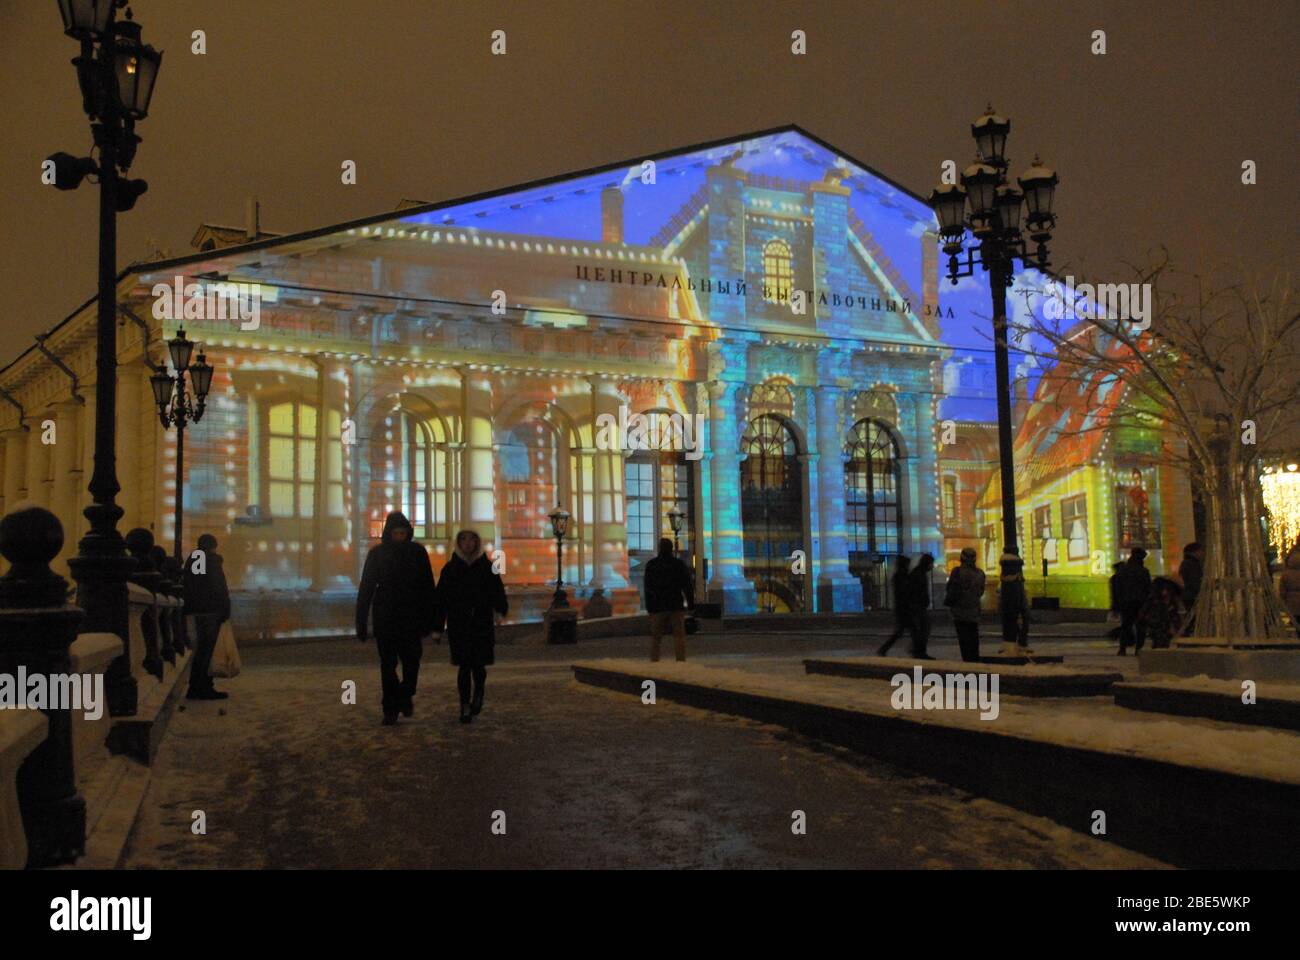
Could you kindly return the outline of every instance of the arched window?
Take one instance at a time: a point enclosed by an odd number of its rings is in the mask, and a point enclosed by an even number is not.
[[[381,537],[385,517],[392,511],[400,511],[411,521],[415,538],[435,542],[450,539],[447,527],[447,492],[450,487],[446,429],[442,420],[432,409],[422,410],[419,402],[413,407],[402,404],[384,417],[372,435],[370,517],[371,537]]]
[[[766,301],[773,303],[789,300],[793,279],[790,248],[783,240],[773,239],[763,246],[763,281]],[[781,291],[785,293],[784,297],[779,296]]]
[[[896,555],[902,550],[900,535],[901,521],[899,495],[901,481],[898,446],[892,434],[881,422],[874,419],[865,419],[857,422],[849,432],[845,448],[845,472],[846,518],[849,533],[850,569],[859,575],[869,570],[879,555]]]
[[[398,506],[411,522],[417,537],[429,540],[444,540],[450,537],[446,527],[447,451],[442,422],[437,418],[424,418],[404,410],[395,425],[401,454],[397,467]]]

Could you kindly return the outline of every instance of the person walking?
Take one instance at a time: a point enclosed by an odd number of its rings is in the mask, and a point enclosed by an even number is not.
[[[981,600],[986,588],[986,574],[976,566],[976,549],[967,546],[961,552],[959,565],[953,568],[948,578],[944,602],[949,607],[959,643],[962,661],[977,662],[979,658],[979,627]]]
[[[924,552],[908,577],[907,586],[909,597],[908,603],[911,616],[911,654],[915,659],[935,659],[928,655],[927,648],[931,630],[931,580],[934,563],[934,556]]]
[[[1120,609],[1121,619],[1119,656],[1125,656],[1130,645],[1139,653],[1145,639],[1143,626],[1139,621],[1139,615],[1151,589],[1151,577],[1144,564],[1147,552],[1140,547],[1135,547],[1116,578],[1116,599]]]
[[[1195,605],[1200,592],[1203,576],[1205,550],[1199,542],[1191,542],[1184,547],[1182,560],[1178,570],[1178,575],[1183,584],[1183,593],[1182,600],[1187,612],[1186,622],[1181,633],[1184,636],[1190,636],[1195,624]]]
[[[910,594],[908,588],[911,561],[907,556],[899,556],[897,560],[891,582],[895,624],[894,633],[878,648],[877,656],[887,656],[894,643],[912,627],[912,617],[910,607]]]
[[[1283,604],[1291,616],[1293,625],[1300,637],[1300,540],[1292,548],[1287,558],[1279,579],[1279,595]]]
[[[397,723],[398,713],[411,718],[424,640],[434,632],[437,616],[435,585],[427,550],[415,540],[413,527],[403,513],[395,511],[387,515],[379,544],[367,554],[358,591],[356,610],[356,634],[358,641],[365,642],[370,635],[371,620],[380,661],[383,725],[390,726]],[[399,680],[397,671],[399,662],[403,671]]]
[[[644,578],[646,608],[649,615],[651,635],[650,661],[659,661],[661,639],[666,630],[671,630],[674,641],[675,660],[685,662],[685,612],[694,607],[693,585],[690,570],[681,560],[674,556],[672,540],[660,538],[657,555],[646,564]]]
[[[437,631],[447,630],[451,663],[459,668],[457,680],[460,704],[460,722],[468,723],[483,710],[486,667],[494,664],[495,622],[508,613],[508,603],[502,579],[484,552],[479,534],[472,530],[460,530],[456,536],[454,554],[442,570],[437,585]]]
[[[196,550],[187,558],[183,572],[184,594],[183,612],[188,617],[193,617],[195,628],[194,649],[187,694],[188,700],[223,700],[229,694],[215,689],[209,670],[221,625],[231,617],[231,601],[223,566],[223,558],[215,551],[219,543],[211,533],[205,533],[198,538]]]

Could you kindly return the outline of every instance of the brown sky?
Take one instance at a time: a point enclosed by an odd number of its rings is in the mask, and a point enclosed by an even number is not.
[[[1012,119],[1012,172],[1023,170],[1036,150],[1061,173],[1056,264],[1119,280],[1118,262],[1164,242],[1179,262],[1244,259],[1251,269],[1296,263],[1298,101],[1294,55],[1300,35],[1294,3],[875,3],[829,0],[813,3],[589,0],[441,3],[406,0],[139,0],[133,5],[146,39],[167,52],[133,173],[150,181],[150,192],[120,221],[120,263],[144,257],[151,242],[181,256],[200,220],[241,225],[246,195],[260,196],[266,230],[297,231],[391,210],[401,196],[433,202],[794,121],[917,192],[928,193],[945,158],[965,164],[973,151],[967,126],[989,100]],[[95,292],[96,206],[93,187],[65,194],[39,184],[39,162],[54,151],[87,152],[89,133],[54,0],[0,0],[0,274],[9,307],[1,363]],[[507,30],[508,55],[490,55],[490,32]],[[808,55],[790,54],[790,33],[807,32]],[[1241,162],[1258,163],[1258,185],[1241,185]],[[340,184],[340,163],[357,162],[358,184]],[[1107,55],[1089,53],[1094,29],[1106,30]],[[207,54],[189,52],[194,29],[206,30]]]

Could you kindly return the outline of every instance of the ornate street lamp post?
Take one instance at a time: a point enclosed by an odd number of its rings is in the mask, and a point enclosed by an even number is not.
[[[674,555],[680,555],[679,536],[686,514],[674,507],[667,512],[667,518],[673,535]]]
[[[200,351],[194,364],[189,364],[194,343],[188,340],[182,327],[168,343],[168,351],[177,376],[173,377],[161,369],[150,378],[151,384],[161,423],[165,429],[174,425],[177,429],[177,454],[174,526],[174,556],[177,562],[183,564],[182,545],[184,471],[184,444],[186,423],[201,421],[214,370],[206,361],[205,353]],[[185,376],[187,369],[191,376],[194,390],[193,397],[186,386]]]
[[[556,508],[548,514],[557,546],[557,575],[556,586],[552,604],[553,608],[564,607],[568,606],[563,589],[562,569],[563,542],[568,531],[571,515],[557,504]]]
[[[1047,245],[1056,220],[1052,210],[1057,175],[1035,158],[1030,169],[1018,179],[1019,191],[1007,184],[1005,147],[1011,121],[996,115],[991,107],[971,125],[979,159],[962,173],[962,185],[939,184],[929,200],[937,215],[948,261],[948,275],[954,286],[960,278],[973,275],[977,266],[989,274],[992,292],[1004,554],[1003,577],[1021,575],[1018,581],[1004,580],[1000,598],[1004,649],[1018,645],[1016,619],[1024,602],[1023,561],[1017,561],[1018,553],[1006,307],[1006,290],[1012,283],[1016,258],[1027,268],[1046,269],[1049,265]],[[1022,203],[1027,212],[1028,239],[1021,232]],[[969,227],[978,246],[966,247],[965,236]],[[1007,589],[1013,581],[1020,589]],[[1031,253],[1028,240],[1036,246]]]
[[[85,112],[89,116],[98,159],[76,158],[61,152],[49,157],[57,189],[74,190],[88,174],[97,174],[100,191],[94,466],[89,488],[93,502],[83,512],[91,525],[69,565],[78,586],[77,601],[85,613],[83,631],[116,633],[129,647],[127,575],[136,568],[115,525],[123,512],[114,499],[120,488],[116,474],[115,446],[117,362],[116,243],[116,213],[130,210],[147,188],[146,181],[125,179],[141,139],[134,132],[134,123],[146,117],[163,54],[141,41],[141,27],[127,10],[125,21],[114,18],[126,0],[58,0],[66,35],[80,42],[80,55],[74,59]],[[130,672],[129,649],[105,674],[111,716],[135,714],[138,690]]]

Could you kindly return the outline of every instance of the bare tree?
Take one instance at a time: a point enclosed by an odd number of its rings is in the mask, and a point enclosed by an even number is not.
[[[1227,278],[1226,270],[1205,275],[1174,270],[1163,250],[1146,264],[1132,267],[1137,287],[1095,286],[1092,305],[1056,303],[1073,309],[1029,310],[1019,329],[1023,342],[1046,343],[1033,352],[1045,368],[1044,380],[1092,392],[1088,400],[1095,414],[1087,430],[1107,430],[1124,424],[1159,429],[1162,441],[1158,459],[1185,471],[1205,507],[1207,524],[1206,562],[1202,587],[1195,605],[1195,638],[1217,638],[1228,645],[1288,638],[1282,610],[1268,571],[1261,518],[1264,514],[1259,483],[1261,453],[1275,447],[1300,419],[1300,313],[1289,277],[1279,273],[1263,284]],[[1141,320],[1135,320],[1129,292],[1148,296]],[[1041,296],[1060,296],[1060,286],[1054,285]]]

